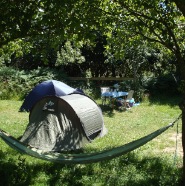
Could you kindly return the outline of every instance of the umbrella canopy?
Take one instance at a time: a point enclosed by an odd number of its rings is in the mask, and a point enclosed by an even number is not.
[[[29,112],[35,103],[41,99],[46,96],[63,96],[76,93],[79,94],[83,94],[82,92],[75,89],[69,86],[62,82],[55,80],[47,80],[49,81],[45,81],[35,86],[29,94],[28,94],[19,110],[20,112],[25,111]]]

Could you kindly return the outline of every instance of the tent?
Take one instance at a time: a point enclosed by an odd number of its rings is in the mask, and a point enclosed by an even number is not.
[[[76,93],[78,94],[82,94],[84,93],[77,89],[75,89],[69,86],[62,82],[55,80],[47,80],[49,81],[45,81],[35,86],[29,94],[28,94],[19,110],[19,111],[24,112],[22,111],[27,111],[29,112],[35,103],[45,96],[53,95],[58,96],[63,96]]]
[[[102,113],[100,109],[96,103],[90,98],[85,95],[81,94],[73,94],[59,97],[55,96],[46,96],[39,100],[32,108],[30,112],[29,119],[29,123],[20,141],[30,146],[43,151],[48,152],[56,152],[76,150],[82,148],[85,144],[90,142],[99,136],[103,136],[107,132],[104,126]]]

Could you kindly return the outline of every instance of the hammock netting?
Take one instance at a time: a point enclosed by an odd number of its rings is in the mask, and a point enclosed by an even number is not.
[[[158,136],[174,125],[174,123],[180,119],[181,115],[174,121],[166,126],[159,129],[139,139],[123,145],[118,147],[113,148],[108,150],[101,151],[96,153],[92,153],[74,154],[67,154],[47,152],[42,152],[41,150],[37,149],[27,146],[8,134],[2,130],[0,130],[0,137],[12,148],[20,152],[31,156],[37,158],[53,162],[67,164],[82,164],[99,162],[100,161],[112,159],[119,156],[123,155],[136,149],[140,147]]]

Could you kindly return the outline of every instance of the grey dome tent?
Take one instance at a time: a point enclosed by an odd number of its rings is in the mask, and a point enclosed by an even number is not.
[[[43,151],[48,152],[57,152],[75,150],[82,148],[85,144],[90,142],[99,136],[103,136],[106,132],[103,121],[103,117],[100,109],[96,103],[86,95],[77,94],[73,94],[60,97],[54,96],[47,96],[42,98],[35,104],[30,112],[29,119],[29,123],[20,141],[30,146]]]

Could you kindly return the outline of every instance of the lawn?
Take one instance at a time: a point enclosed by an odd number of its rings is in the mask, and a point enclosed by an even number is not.
[[[114,185],[119,186],[148,186],[177,185],[181,175],[182,159],[181,134],[181,122],[179,121],[172,127],[145,145],[127,154],[111,160],[106,160],[101,162],[83,165],[79,164],[75,165],[69,165],[57,164],[38,159],[21,154],[9,147],[4,141],[0,140],[0,185],[26,185],[43,186],[47,185],[86,186],[110,186]],[[102,109],[105,125],[108,130],[108,134],[102,138],[97,139],[85,147],[84,152],[97,152],[101,150],[108,149],[119,146],[140,138],[172,122],[179,116],[180,112],[178,105],[179,99],[175,97],[167,98],[163,97],[143,102],[138,106],[134,107],[129,111],[112,110],[107,107],[100,104],[102,100],[96,100]],[[22,135],[27,125],[29,114],[17,112],[22,103],[21,101],[4,100],[0,100],[0,128],[17,138]]]

